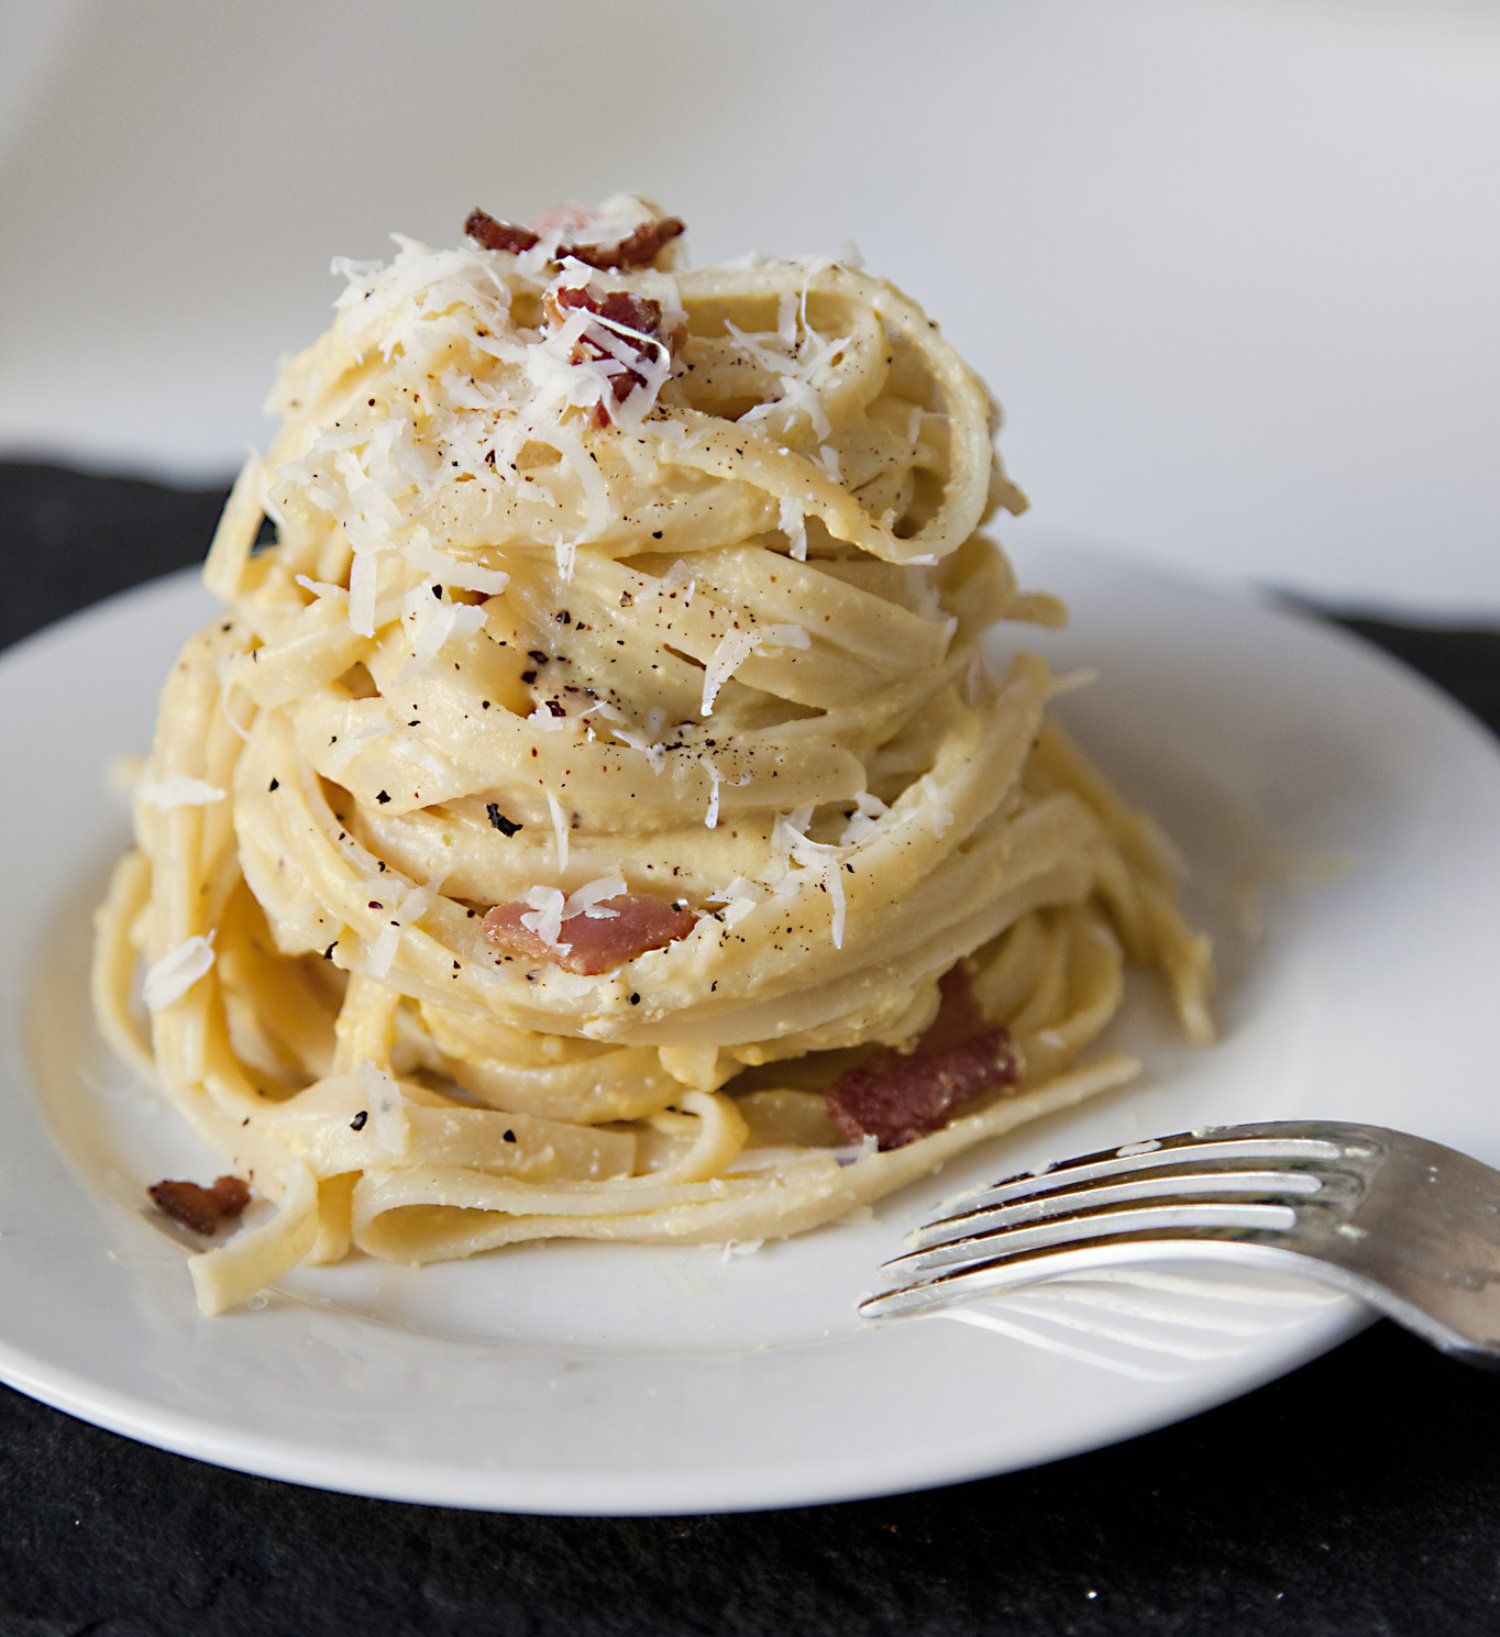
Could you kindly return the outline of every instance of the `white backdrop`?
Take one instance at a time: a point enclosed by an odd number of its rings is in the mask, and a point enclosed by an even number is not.
[[[1017,529],[1146,553],[1198,571],[1273,581],[1345,600],[1467,617],[1500,616],[1500,5],[1442,0],[492,0],[485,3],[304,0],[0,0],[0,450],[186,476],[222,476],[266,429],[257,412],[278,356],[319,330],[333,292],[329,256],[381,254],[386,229],[451,240],[472,204],[523,217],[559,197],[596,198],[621,186],[648,192],[688,219],[696,260],[747,250],[833,250],[847,237],[927,305],[993,384],[1009,413],[1003,447],[1035,510]]]

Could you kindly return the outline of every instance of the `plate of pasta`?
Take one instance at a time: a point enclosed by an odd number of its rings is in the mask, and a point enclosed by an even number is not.
[[[1220,1120],[1330,1116],[1411,1126],[1487,1157],[1494,1144],[1459,1070],[1478,1056],[1499,900],[1500,767],[1482,730],[1401,668],[1311,620],[1024,537],[1025,499],[996,456],[993,399],[917,304],[848,255],[686,266],[680,221],[625,195],[521,226],[475,210],[453,249],[402,239],[386,264],[335,264],[346,282],[329,332],[284,367],[273,400],[282,430],[239,476],[198,578],[154,583],[30,641],[0,662],[13,903],[4,931],[7,1093],[0,1106],[0,1378],[99,1424],[225,1465],[364,1494],[524,1511],[661,1512],[801,1504],[992,1473],[1112,1441],[1225,1399],[1328,1347],[1365,1321],[1354,1304],[1297,1290],[1158,1279],[1145,1336],[1139,1287],[1008,1298],[951,1320],[870,1326],[853,1309],[904,1232],[958,1187],[1087,1148]]]

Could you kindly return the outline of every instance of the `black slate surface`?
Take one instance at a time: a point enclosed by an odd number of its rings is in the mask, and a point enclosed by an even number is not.
[[[1174,1429],[1038,1471],[906,1497],[790,1512],[669,1520],[565,1520],[481,1515],[340,1497],[241,1476],[133,1444],[0,1389],[0,1637],[144,1637],[180,1633],[390,1633],[557,1637],[728,1633],[782,1637],[984,1633],[1427,1633],[1500,1631],[1500,1380],[1449,1363],[1384,1324],[1287,1380]],[[66,473],[50,467],[0,463],[0,644],[202,553],[223,495]],[[1352,620],[1353,626],[1426,672],[1493,725],[1500,726],[1500,632],[1437,632]]]

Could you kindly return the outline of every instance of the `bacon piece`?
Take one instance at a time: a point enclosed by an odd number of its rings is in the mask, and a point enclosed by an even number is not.
[[[881,1150],[896,1149],[946,1124],[955,1108],[988,1089],[1017,1084],[1021,1061],[1008,1030],[986,1026],[965,970],[957,965],[939,982],[943,999],[937,1016],[909,1054],[883,1047],[841,1076],[824,1094],[828,1115],[837,1128],[852,1141],[874,1134]]]
[[[558,256],[570,256],[598,270],[622,270],[645,267],[652,264],[663,247],[685,231],[685,223],[677,217],[662,217],[646,221],[613,246],[585,245],[571,245],[560,247]]]
[[[560,244],[552,259],[557,262],[570,257],[598,270],[629,270],[650,266],[666,244],[684,232],[686,226],[679,218],[666,217],[647,220],[614,245],[578,244]],[[499,220],[477,207],[466,219],[464,232],[488,250],[518,253],[528,251],[541,242],[541,234],[533,229]],[[554,211],[541,218],[545,226],[576,225],[570,221],[556,222],[560,212]]]
[[[561,327],[570,312],[582,310],[636,333],[627,336],[609,328],[608,333],[615,344],[614,351],[586,332],[574,346],[573,362],[612,360],[623,365],[610,379],[611,393],[616,404],[624,401],[636,386],[645,384],[644,370],[617,358],[622,348],[642,365],[649,347],[635,340],[635,336],[658,338],[663,314],[659,302],[619,291],[598,295],[588,289],[565,286],[548,290],[544,299],[544,314],[549,326]],[[610,419],[605,405],[599,405],[599,424],[603,425]]]
[[[562,920],[557,946],[549,944],[535,931],[523,925],[521,917],[530,912],[524,901],[495,905],[484,917],[483,931],[492,943],[501,951],[547,962],[582,975],[598,975],[688,935],[698,920],[693,910],[651,895],[621,894],[601,902],[595,908],[614,912],[612,916],[593,918],[584,911]]]
[[[465,221],[464,232],[488,250],[520,253],[534,248],[540,241],[540,235],[531,229],[498,220],[477,207]]]
[[[920,1038],[919,1045],[921,1049],[934,1050],[964,1043],[987,1029],[988,1025],[975,997],[970,976],[963,964],[959,962],[939,979],[940,1007],[931,1024]]]
[[[239,1217],[249,1203],[250,1192],[246,1183],[237,1177],[227,1175],[218,1177],[210,1189],[186,1180],[165,1180],[151,1186],[148,1191],[153,1202],[164,1215],[202,1235],[213,1235],[222,1219]]]
[[[660,304],[654,300],[622,291],[609,292],[601,296],[586,287],[561,286],[547,291],[544,302],[545,312],[550,323],[558,324],[564,321],[566,313],[575,310],[584,310],[644,335],[654,336],[659,333],[662,314]]]

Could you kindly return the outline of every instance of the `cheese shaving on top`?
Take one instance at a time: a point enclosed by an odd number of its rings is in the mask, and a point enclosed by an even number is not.
[[[569,823],[561,805],[549,789],[545,798],[554,833],[556,864],[559,874],[567,869],[569,856]]]
[[[766,884],[741,876],[735,876],[722,891],[713,895],[710,901],[725,905],[724,920],[726,925],[732,929],[770,895]]]
[[[437,582],[428,580],[407,593],[403,606],[403,615],[412,637],[412,653],[408,662],[395,679],[397,685],[428,672],[445,647],[452,641],[467,641],[484,627],[486,616],[483,607],[451,602],[444,597],[442,588]]]
[[[799,561],[805,561],[807,557],[806,513],[800,503],[793,496],[783,496],[779,498],[778,527],[788,538],[790,556]]]
[[[432,546],[423,530],[402,549],[407,559],[438,583],[481,594],[487,597],[503,594],[509,584],[510,576],[506,571],[489,568],[482,564],[454,557],[440,552]]]
[[[421,920],[435,901],[440,889],[437,883],[430,882],[424,885],[416,885],[406,891],[371,945],[367,966],[369,975],[379,979],[388,978],[405,929]]]
[[[879,821],[891,811],[886,803],[867,791],[857,795],[855,811],[850,815],[840,836],[840,843],[846,847],[856,847],[878,831]]]
[[[563,912],[564,920],[581,914],[590,919],[609,919],[618,917],[618,911],[608,907],[608,900],[625,895],[628,890],[624,877],[617,872],[596,879],[575,890],[568,898]]]
[[[186,806],[201,806],[214,804],[225,799],[227,794],[225,790],[206,781],[184,775],[176,775],[160,780],[143,782],[137,786],[137,794],[144,803],[160,810],[169,810]]]
[[[194,936],[182,942],[163,956],[148,969],[143,980],[142,1000],[151,1013],[160,1012],[186,995],[212,968],[215,960],[214,943],[215,933],[211,932],[205,936]]]
[[[353,633],[371,639],[375,632],[375,617],[378,581],[376,563],[373,555],[356,551],[351,565],[348,598],[348,623]]]
[[[775,658],[775,651],[784,649],[805,650],[811,647],[811,640],[805,628],[789,623],[772,623],[756,631],[732,629],[719,641],[704,670],[700,715],[709,716],[724,685],[753,653],[761,652]]]
[[[712,714],[715,702],[723,686],[757,647],[757,635],[750,630],[735,630],[729,632],[719,641],[704,671],[700,712],[704,717]]]
[[[530,909],[520,917],[520,924],[537,935],[547,946],[562,953],[569,953],[572,945],[560,941],[561,926],[566,914],[566,899],[561,890],[553,887],[539,885],[529,888],[524,898]]]

